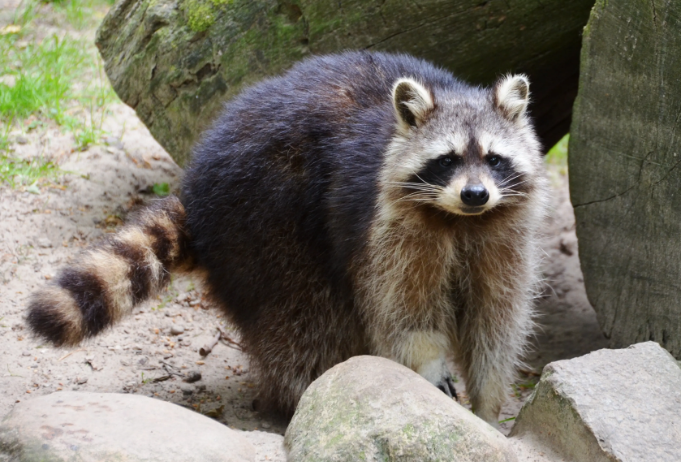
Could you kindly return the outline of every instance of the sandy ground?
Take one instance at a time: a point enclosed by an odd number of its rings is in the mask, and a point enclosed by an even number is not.
[[[212,339],[220,326],[238,340],[238,335],[204,299],[198,277],[176,277],[166,293],[140,307],[116,328],[74,349],[55,349],[29,336],[23,318],[28,296],[38,286],[45,283],[81,249],[113,231],[131,210],[154,198],[147,192],[152,184],[166,182],[177,188],[182,171],[142,126],[132,110],[121,104],[113,106],[114,115],[108,119],[108,145],[93,147],[84,152],[72,152],[73,138],[54,129],[38,134],[26,134],[25,144],[14,143],[15,155],[22,157],[42,156],[56,161],[66,173],[36,194],[0,187],[0,341],[3,347],[0,360],[0,416],[8,412],[15,403],[30,397],[62,390],[135,393],[169,401],[194,409],[234,428],[284,433],[286,424],[252,410],[253,384],[250,380],[248,360],[241,351],[221,341],[209,355],[203,358],[197,350]],[[578,258],[572,210],[569,201],[566,178],[553,168],[551,172],[555,187],[553,212],[547,228],[544,296],[538,301],[539,325],[532,350],[527,359],[531,369],[523,372],[515,387],[509,389],[509,399],[499,419],[515,417],[542,367],[550,361],[578,356],[606,345],[584,291]],[[184,383],[178,374],[196,371],[203,377],[193,384]],[[456,384],[465,404],[465,383]],[[510,431],[513,421],[501,425],[504,432]]]

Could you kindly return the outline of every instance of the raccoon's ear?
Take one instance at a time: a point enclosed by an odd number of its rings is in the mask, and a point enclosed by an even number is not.
[[[403,128],[418,127],[422,125],[430,112],[434,109],[435,105],[432,93],[420,83],[410,78],[400,78],[395,82],[392,92],[393,102],[396,113],[397,120]]]
[[[495,105],[508,120],[515,121],[522,117],[525,113],[529,102],[529,79],[524,75],[520,74],[518,75],[507,75],[498,80],[494,88],[494,101]]]

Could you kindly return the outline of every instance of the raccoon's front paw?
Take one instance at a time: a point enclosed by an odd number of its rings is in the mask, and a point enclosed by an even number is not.
[[[451,374],[444,359],[439,359],[425,364],[417,370],[418,373],[450,397],[458,400]]]
[[[455,398],[458,402],[458,397],[455,388],[453,380],[451,374],[447,373],[447,376],[442,378],[442,379],[437,385],[437,387],[451,398]]]

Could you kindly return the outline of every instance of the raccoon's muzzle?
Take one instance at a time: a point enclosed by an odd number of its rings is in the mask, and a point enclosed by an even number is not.
[[[62,269],[53,282],[34,293],[29,304],[27,322],[33,332],[56,345],[74,345],[86,338],[96,335],[132,311],[134,306],[158,293],[168,283],[170,271],[190,265],[189,237],[184,227],[185,219],[185,210],[179,199],[171,195],[142,211],[136,219],[99,245],[82,253],[70,266]]]

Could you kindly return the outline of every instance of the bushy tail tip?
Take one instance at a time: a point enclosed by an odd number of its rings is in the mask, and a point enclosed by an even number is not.
[[[170,196],[145,209],[130,223],[101,244],[82,253],[70,266],[63,268],[53,282],[34,293],[28,306],[27,323],[33,332],[56,345],[74,345],[86,338],[97,334],[131,312],[134,306],[159,292],[168,283],[170,271],[190,265],[189,237],[184,228],[185,218],[184,208],[177,197]]]

